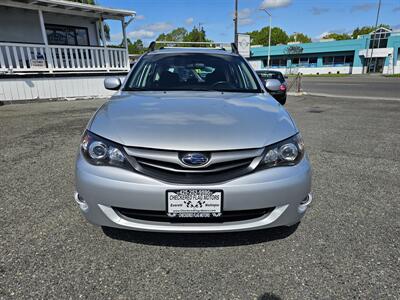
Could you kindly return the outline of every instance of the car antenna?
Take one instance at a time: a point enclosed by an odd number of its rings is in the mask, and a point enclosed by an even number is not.
[[[232,53],[239,54],[239,52],[236,44],[235,43],[231,43],[231,45]]]

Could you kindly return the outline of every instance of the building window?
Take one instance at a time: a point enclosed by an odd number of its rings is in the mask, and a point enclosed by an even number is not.
[[[286,67],[287,65],[287,60],[285,59],[279,58],[281,59],[277,59],[276,62],[276,66],[281,67]]]
[[[334,57],[330,56],[326,57],[323,57],[323,65],[333,65]]]
[[[339,66],[344,65],[345,59],[345,57],[343,56],[337,56],[335,57],[334,58],[334,65],[335,65]]]
[[[87,28],[68,26],[59,25],[45,24],[46,31],[49,44],[54,45],[61,45],[84,46],[89,46],[89,37]]]
[[[350,56],[333,56],[323,57],[323,65],[334,66],[351,66],[353,63],[354,56],[352,55],[348,55]]]
[[[270,61],[270,66],[273,68],[283,68],[287,66],[287,60],[282,58],[271,58]],[[268,66],[268,62],[267,60],[263,60],[264,67]]]
[[[317,65],[317,57],[301,57],[299,58],[294,58],[292,61],[292,65],[298,65],[301,67],[316,67]]]
[[[316,57],[310,57],[309,60],[309,66],[312,67],[317,67],[317,62],[318,58]]]
[[[390,35],[390,31],[386,29],[382,28],[380,29],[378,29],[369,36],[371,37],[370,44],[370,48],[386,48],[388,43],[388,39]]]
[[[345,59],[345,64],[350,65],[352,65],[353,64],[354,56],[346,56]]]
[[[300,64],[300,66],[304,66],[307,67],[309,63],[309,61],[308,57],[301,57],[300,60],[299,66]]]

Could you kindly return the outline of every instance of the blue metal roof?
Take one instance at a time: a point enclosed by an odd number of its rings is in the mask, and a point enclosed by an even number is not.
[[[299,46],[303,48],[302,54],[320,53],[341,52],[352,51],[356,51],[368,48],[368,44],[370,39],[370,34],[364,35],[358,37],[358,39],[326,41],[320,42],[305,43],[293,44],[291,45]],[[266,57],[268,54],[268,46],[262,47],[251,47],[251,58]],[[400,42],[400,32],[392,32],[388,40],[388,47],[397,47]],[[286,55],[285,50],[289,45],[277,45],[275,46],[271,46],[271,55],[275,56]]]
[[[342,51],[354,51],[359,49],[363,49],[367,47],[367,38],[361,38],[359,39],[332,41],[305,43],[293,44],[293,45],[302,47],[303,51],[302,54],[318,53],[322,53]],[[268,47],[252,47],[251,49],[252,57],[265,57],[268,52]],[[279,45],[275,46],[271,46],[271,55],[285,55],[285,50],[289,45]]]

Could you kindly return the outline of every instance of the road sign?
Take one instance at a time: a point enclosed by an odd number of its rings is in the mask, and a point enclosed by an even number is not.
[[[238,48],[239,54],[246,58],[250,57],[250,35],[244,34],[238,34]]]

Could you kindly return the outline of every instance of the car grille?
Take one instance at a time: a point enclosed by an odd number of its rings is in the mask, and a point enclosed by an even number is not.
[[[191,167],[184,164],[179,157],[186,152],[146,149],[141,148],[125,147],[128,158],[135,170],[146,175],[166,182],[188,184],[203,184],[227,181],[251,172],[255,169],[262,158],[264,148],[256,149],[228,151],[222,151],[210,152],[204,153],[211,158],[208,163],[202,167]]]
[[[267,215],[273,211],[275,207],[260,209],[248,210],[228,211],[224,211],[221,217],[197,218],[181,218],[171,217],[167,216],[165,211],[142,210],[132,209],[113,207],[114,210],[119,214],[126,217],[139,220],[158,222],[179,223],[219,223],[241,221],[249,220],[259,218]]]

